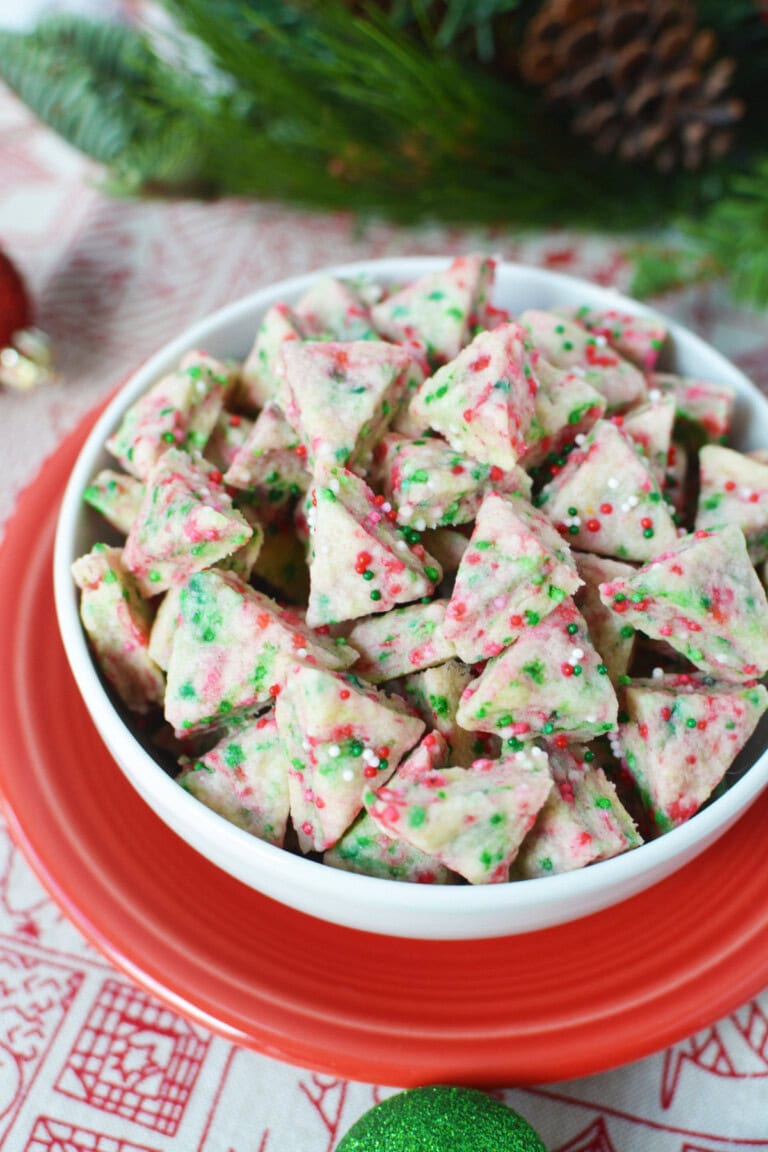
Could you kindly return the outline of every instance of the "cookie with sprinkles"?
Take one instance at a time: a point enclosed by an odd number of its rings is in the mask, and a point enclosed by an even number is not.
[[[660,486],[664,485],[675,417],[675,406],[673,398],[664,396],[637,407],[623,415],[615,416],[613,420],[633,443]]]
[[[234,406],[254,414],[271,402],[280,402],[282,383],[278,369],[280,353],[285,342],[304,340],[304,333],[299,319],[286,303],[278,303],[269,308],[260,322],[253,345],[244,363],[233,396]]]
[[[97,510],[111,526],[123,535],[127,535],[138,514],[144,494],[144,485],[133,476],[105,468],[97,474],[83,492],[83,500]]]
[[[106,447],[126,471],[145,481],[160,458],[171,446],[191,452],[202,452],[215,426],[224,403],[231,390],[235,376],[233,369],[202,352],[190,352],[183,357],[177,370],[156,383],[128,409],[115,433],[107,440]]]
[[[168,665],[164,715],[179,737],[229,722],[235,715],[257,710],[272,702],[282,689],[276,666],[279,655],[297,655],[304,660],[337,670],[351,666],[357,655],[347,643],[311,631],[299,614],[278,604],[231,573],[212,569],[193,575],[181,589],[176,629]]]
[[[604,337],[608,344],[627,360],[646,373],[654,370],[668,337],[668,326],[661,317],[650,314],[633,314],[615,309],[600,309],[585,305],[575,308],[557,308],[556,312],[573,320],[593,335]]]
[[[459,656],[468,663],[496,656],[531,624],[536,624],[580,587],[581,582],[567,542],[560,536],[548,519],[525,500],[513,499],[491,492],[486,495],[478,512],[469,545],[462,558],[446,613],[445,636],[455,644]]]
[[[606,410],[606,399],[579,373],[555,368],[533,350],[531,360],[539,386],[535,398],[534,412],[527,436],[528,446],[520,462],[522,467],[528,469],[538,466],[545,460],[555,458],[579,436],[587,433]]]
[[[519,320],[529,333],[534,346],[546,360],[557,368],[584,374],[585,381],[604,397],[608,412],[623,410],[645,400],[647,396],[646,378],[637,367],[619,355],[602,335],[592,335],[579,324],[553,312],[531,309],[521,313]]]
[[[308,664],[305,660],[284,659],[278,673],[284,689],[278,695],[275,712],[280,739],[290,762],[289,783],[291,817],[303,851],[323,851],[335,845],[363,809],[363,793],[370,786],[376,787],[388,780],[407,751],[415,745],[424,731],[423,721],[397,708],[386,695],[353,676],[344,676]]]
[[[253,420],[239,413],[222,409],[205,447],[204,456],[214,467],[225,473],[231,465],[233,460],[246,441],[253,426]]]
[[[691,455],[688,450],[681,442],[673,441],[670,445],[668,452],[662,492],[665,499],[677,516],[677,522],[687,524],[690,505],[689,487],[691,471]]]
[[[457,723],[457,712],[462,693],[472,678],[471,670],[459,660],[454,659],[427,669],[407,675],[402,683],[406,697],[416,708],[419,714],[436,734],[440,734],[447,741],[450,763],[456,765],[467,766],[480,757],[496,757],[500,752],[500,744],[496,737],[483,733],[469,732]]]
[[[540,492],[537,502],[548,517],[568,539],[572,547],[628,561],[645,562],[677,541],[677,532],[670,510],[663,498],[656,479],[629,439],[610,421],[600,420],[577,449],[570,453],[562,469]]]
[[[423,884],[456,884],[460,878],[435,859],[401,839],[394,839],[382,831],[367,812],[363,812],[332,848],[323,853],[323,864],[343,870],[395,881]]]
[[[141,505],[126,540],[123,558],[124,565],[132,572],[143,595],[153,596],[183,582],[190,574],[211,566],[242,547],[251,539],[253,529],[223,487],[221,473],[201,458],[193,459],[185,452],[170,448],[160,458],[148,477]]]
[[[605,664],[591,642],[586,622],[569,598],[538,623],[529,623],[514,643],[488,662],[481,674],[468,685],[462,696],[457,716],[458,723],[467,730],[495,732],[515,746],[540,736],[548,738],[565,734],[572,740],[588,740],[616,728],[618,701]]]
[[[666,373],[652,373],[649,378],[650,387],[673,397],[676,411],[675,436],[689,447],[698,448],[707,443],[723,443],[730,430],[736,398],[736,391],[732,386]]]
[[[373,481],[396,509],[398,522],[411,525],[420,532],[426,529],[465,523],[473,520],[488,487],[530,496],[531,479],[518,467],[507,473],[495,466],[480,463],[455,450],[439,437],[408,439],[394,433],[384,437],[374,452]]]
[[[530,362],[526,333],[520,325],[511,323],[480,334],[452,360],[424,382],[411,402],[409,410],[415,418],[442,435],[453,448],[480,462],[507,471],[512,469],[529,447],[528,434],[535,409],[535,400],[538,384]]]
[[[301,495],[309,485],[311,477],[306,465],[307,452],[299,436],[287,421],[278,407],[270,402],[265,406],[252,426],[246,439],[237,451],[224,475],[225,484],[248,493],[255,501],[275,508]]]
[[[181,586],[174,586],[161,596],[153,617],[149,637],[148,652],[154,662],[165,672],[167,669],[179,620]]]
[[[417,603],[358,621],[349,633],[349,642],[359,655],[355,670],[356,674],[375,684],[442,663],[456,656],[454,644],[446,638],[444,629],[447,600],[435,599],[428,603]]]
[[[695,528],[707,528],[727,524],[737,524],[742,530],[746,538],[750,559],[756,564],[768,558],[768,465],[734,450],[717,445],[705,445],[699,453],[699,496],[695,522]]]
[[[329,465],[366,464],[373,448],[383,434],[408,391],[411,377],[415,372],[420,380],[420,372],[408,350],[393,344],[365,340],[348,342],[314,341],[284,343],[280,356],[280,371],[283,387],[281,405],[289,422],[299,435],[311,466],[319,462]]]
[[[387,296],[372,307],[373,322],[381,335],[395,341],[419,340],[425,345],[428,357],[433,364],[441,364],[454,359],[475,333],[478,327],[484,327],[485,312],[494,283],[495,261],[474,254],[453,260],[448,267],[425,275]]]
[[[307,618],[312,626],[330,624],[388,611],[398,605],[430,595],[443,576],[439,564],[417,543],[411,544],[393,522],[395,513],[382,496],[376,495],[360,477],[346,469],[333,468],[316,473],[310,499],[310,590]]]
[[[162,704],[165,690],[165,682],[161,671],[151,657],[148,648],[152,613],[140,594],[133,576],[124,566],[120,549],[97,542],[89,553],[77,559],[72,566],[72,574],[80,592],[80,617],[101,671],[120,698],[131,711],[144,713]]]
[[[181,770],[176,780],[183,788],[225,819],[260,839],[277,846],[283,846],[289,817],[288,760],[279,739],[274,711],[262,717],[232,728],[208,751],[194,760],[184,756],[179,761]]]
[[[654,639],[665,641],[698,668],[724,681],[740,681],[762,676],[768,669],[768,604],[764,590],[750,560],[743,532],[736,524],[710,530],[698,529],[630,575],[600,585],[600,597],[619,619]]]
[[[478,759],[467,768],[459,767],[438,768],[423,772],[399,771],[382,787],[368,789],[365,798],[366,808],[374,821],[384,832],[403,840],[438,860],[473,884],[499,883],[508,881],[510,867],[525,836],[532,826],[552,787],[546,752],[535,746],[509,754],[500,760]]]
[[[622,804],[613,785],[600,767],[594,763],[594,753],[578,745],[568,746],[563,738],[563,747],[549,746],[549,763],[554,785],[531,830],[524,840],[515,862],[515,872],[522,878],[540,877],[574,870],[603,859],[609,859],[640,845],[643,841],[633,820]]]
[[[458,569],[463,555],[469,543],[469,535],[457,530],[449,528],[440,528],[433,530],[426,530],[422,538],[422,543],[429,553],[437,560],[445,575],[455,574]]]
[[[768,693],[762,685],[738,686],[715,681],[709,677],[682,675],[633,682],[624,693],[624,705],[628,719],[620,725],[620,739],[624,752],[624,761],[657,828],[664,833],[691,817],[709,797],[751,735],[768,705]]]
[[[283,514],[267,521],[264,527],[264,538],[252,573],[253,577],[264,583],[293,605],[306,605],[309,593],[309,573],[305,547],[297,535],[292,516]]]
[[[630,565],[594,554],[574,552],[573,556],[577,570],[584,583],[574,596],[575,602],[586,621],[591,639],[608,669],[608,673],[613,683],[617,684],[619,677],[627,673],[634,649],[636,632],[633,626],[625,622],[603,603],[599,590],[599,584],[631,576],[635,569]]]
[[[294,310],[306,339],[325,339],[337,341],[378,340],[379,336],[374,327],[369,307],[354,284],[347,280],[327,276],[318,278],[297,303]]]

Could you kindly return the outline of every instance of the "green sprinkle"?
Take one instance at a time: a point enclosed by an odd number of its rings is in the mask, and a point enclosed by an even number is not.
[[[697,722],[693,717],[689,717],[686,721],[686,726],[690,729],[696,728]]]
[[[611,809],[611,802],[609,798],[605,797],[599,797],[595,802],[595,806],[601,809]]]
[[[630,685],[632,681],[630,676],[623,674],[618,677],[618,681],[621,686],[626,686]]]
[[[546,722],[542,727],[542,732],[546,735],[550,735],[554,730],[554,725],[550,722]]]
[[[568,515],[571,516],[575,516],[579,513],[577,508],[572,506],[568,508]]]
[[[574,622],[572,622],[567,625],[566,630],[569,635],[575,635],[578,631],[578,625]]]
[[[363,579],[367,581],[374,579],[374,573],[371,569],[366,569],[362,574]]]
[[[608,670],[606,665],[601,663],[602,664],[598,664],[597,669],[598,674],[603,675],[607,675]]]
[[[643,536],[648,539],[652,538],[654,535],[654,528],[645,528],[643,531]]]
[[[425,566],[424,570],[427,577],[430,581],[435,582],[439,580],[440,574],[438,569],[432,566]]]
[[[363,743],[358,740],[353,740],[350,744],[349,753],[351,756],[360,757],[365,749]]]
[[[573,666],[573,676],[577,676],[581,675],[582,671],[582,667],[577,664]]]
[[[375,589],[370,592],[370,599],[375,602],[381,600],[382,595],[380,591]]]
[[[162,433],[161,439],[168,444],[174,444],[176,441],[176,437],[174,433],[170,431],[165,431],[167,432]]]
[[[589,763],[593,762],[595,758],[595,753],[590,749],[584,750],[584,758],[585,762]]]
[[[620,632],[621,637],[625,639],[629,639],[633,637],[635,630],[629,625],[625,625],[621,627]]]

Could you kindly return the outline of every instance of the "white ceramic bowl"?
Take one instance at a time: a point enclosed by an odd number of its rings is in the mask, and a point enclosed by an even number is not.
[[[268,845],[225,821],[177,785],[142,746],[105,691],[90,654],[79,619],[77,592],[70,573],[71,562],[92,547],[96,522],[82,500],[83,490],[98,470],[111,464],[103,445],[128,407],[190,348],[204,348],[216,356],[243,358],[250,348],[260,317],[275,301],[295,301],[322,273],[314,272],[261,290],[197,323],[153,356],[120,390],[93,428],[71,474],[60,511],[54,557],[56,610],[67,657],[88,710],[109,751],[137,791],[164,822],[205,857],[247,885],[291,907],[338,924],[382,934],[422,938],[468,939],[527,932],[578,918],[621,901],[665,877],[701,852],[732,824],[768,783],[767,738],[757,739],[762,753],[730,789],[682,826],[626,854],[571,873],[509,884],[455,887],[410,885],[336,870]],[[734,386],[739,393],[732,442],[743,450],[768,446],[768,402],[739,370],[699,338],[672,323],[670,349],[663,368]],[[615,292],[568,276],[512,264],[498,266],[494,302],[517,313],[528,307],[587,304],[641,313],[649,311]],[[329,270],[344,276],[367,275],[383,283],[402,282],[447,264],[446,259],[410,258],[355,263]]]

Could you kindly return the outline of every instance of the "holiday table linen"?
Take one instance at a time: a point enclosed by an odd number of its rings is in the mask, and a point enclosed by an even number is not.
[[[99,190],[99,173],[34,122],[12,97],[0,95],[0,242],[25,275],[39,322],[54,342],[59,382],[31,393],[0,393],[0,444],[4,469],[0,517],[10,519],[21,491],[43,471],[46,458],[69,430],[131,370],[172,335],[220,305],[284,276],[352,259],[399,254],[482,251],[626,286],[626,270],[617,241],[559,233],[531,236],[429,227],[410,233],[379,223],[360,228],[347,215],[309,216],[276,204],[113,201]],[[189,1152],[329,1152],[357,1118],[394,1089],[307,1071],[232,1044],[179,1015],[104,959],[76,931],[41,887],[3,825],[0,829],[0,1144],[10,1152]],[[705,1152],[768,1148],[768,990],[719,1021],[639,1062],[582,1080],[522,1088],[488,1085],[539,1129],[550,1152]],[[768,387],[768,318],[737,309],[710,288],[666,298],[658,304],[735,359],[760,386]]]

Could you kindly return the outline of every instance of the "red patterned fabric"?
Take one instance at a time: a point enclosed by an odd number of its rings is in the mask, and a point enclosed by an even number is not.
[[[564,233],[532,236],[438,228],[406,231],[380,224],[360,229],[347,215],[311,216],[274,204],[116,202],[100,194],[99,172],[34,123],[9,95],[0,95],[0,242],[21,268],[35,302],[38,322],[53,338],[62,382],[26,395],[0,394],[1,521],[12,513],[17,494],[34,476],[58,441],[124,375],[174,333],[228,300],[282,277],[350,259],[408,253],[456,253],[477,248],[625,287],[628,273],[617,241]],[[119,975],[83,940],[46,896],[0,824],[0,1146],[11,1152],[329,1152],[357,1118],[392,1090],[309,1073],[232,1046],[189,1023]],[[527,1089],[498,1088],[499,1095],[528,1118],[553,1152],[717,1152],[768,1148],[768,992],[723,1021],[653,1057],[613,1072],[566,1084]],[[761,386],[768,389],[768,318],[732,307],[719,289],[703,288],[663,299],[661,306],[736,360]]]

